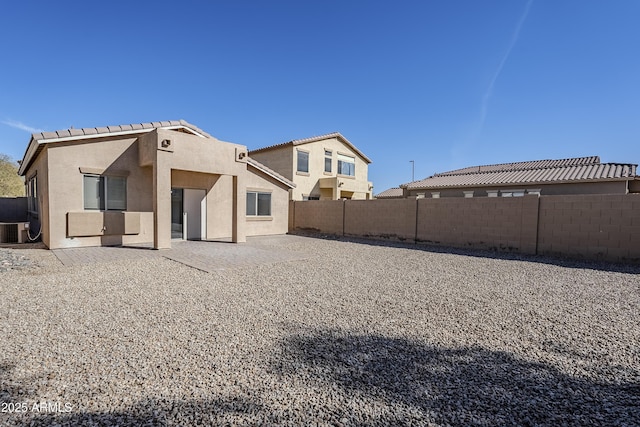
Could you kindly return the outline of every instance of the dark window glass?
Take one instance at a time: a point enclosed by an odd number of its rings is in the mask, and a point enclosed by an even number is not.
[[[308,173],[309,171],[309,153],[307,152],[302,151],[298,151],[297,158],[297,171],[300,172],[304,172]]]

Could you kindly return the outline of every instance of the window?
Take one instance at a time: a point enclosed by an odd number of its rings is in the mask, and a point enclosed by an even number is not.
[[[318,196],[314,196],[308,195],[310,196],[303,195],[302,198],[303,201],[318,200],[320,200],[320,197]]]
[[[26,191],[28,208],[28,212],[34,216],[38,216],[39,208],[38,204],[37,191],[37,175],[34,176],[28,179]]]
[[[338,153],[338,174],[350,176],[355,176],[355,157],[346,156]]]
[[[95,175],[84,175],[84,208],[88,210],[126,210],[126,177],[101,176]]]
[[[247,192],[246,203],[246,216],[271,216],[271,193],[261,192]]]
[[[297,171],[300,172],[308,173],[309,171],[309,153],[304,151],[298,150],[297,153]]]
[[[332,169],[332,151],[328,150],[325,150],[325,162],[324,171],[328,173],[331,173]]]
[[[500,193],[501,197],[523,197],[525,193],[525,190],[506,190],[502,191],[501,189]]]

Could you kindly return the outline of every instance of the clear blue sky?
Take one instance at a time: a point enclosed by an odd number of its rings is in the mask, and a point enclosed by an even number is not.
[[[52,130],[166,120],[185,119],[221,139],[254,148],[338,130],[373,160],[369,174],[375,193],[411,180],[411,160],[415,160],[415,179],[438,172],[471,165],[539,159],[599,155],[606,162],[640,163],[640,0],[564,0],[312,1],[24,1],[0,2],[0,37],[3,55],[0,70],[0,152],[21,159],[32,129]]]

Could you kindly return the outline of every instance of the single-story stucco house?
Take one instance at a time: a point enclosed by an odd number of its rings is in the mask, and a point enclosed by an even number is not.
[[[25,177],[32,236],[40,231],[44,245],[51,249],[84,246],[152,244],[155,249],[170,248],[172,239],[229,239],[234,242],[244,242],[247,236],[287,233],[289,190],[296,186],[291,181],[249,157],[246,146],[220,141],[187,121],[179,120],[37,133],[32,135],[19,169],[19,174]]]
[[[637,165],[624,163],[602,163],[599,156],[592,156],[550,160],[552,159],[477,166],[473,166],[435,174],[427,178],[400,185],[400,189],[390,189],[378,195],[378,198],[403,197],[433,198],[446,197],[515,197],[527,194],[550,195],[599,194],[624,194],[640,192],[640,178],[636,173]]]

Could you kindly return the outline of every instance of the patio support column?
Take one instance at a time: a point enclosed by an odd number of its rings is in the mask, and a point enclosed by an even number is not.
[[[232,232],[232,242],[237,243],[246,242],[246,190],[243,176],[233,176],[233,209]]]
[[[157,150],[157,155],[153,167],[153,199],[154,221],[154,249],[167,249],[171,248],[171,168],[169,159],[170,153]]]

